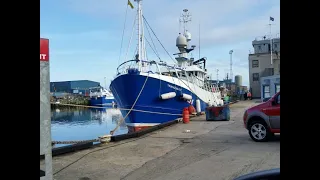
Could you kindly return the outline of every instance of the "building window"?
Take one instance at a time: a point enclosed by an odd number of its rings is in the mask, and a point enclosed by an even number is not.
[[[269,98],[270,96],[270,86],[268,85],[264,85],[263,88],[263,98]]]
[[[262,76],[270,76],[274,75],[274,68],[265,68],[265,70],[263,72]]]
[[[277,48],[277,44],[274,44],[274,48]]]
[[[261,50],[261,46],[258,46],[258,50]]]
[[[280,92],[280,84],[276,84],[275,87],[275,91],[276,93]]]
[[[259,81],[259,73],[254,73],[252,74],[253,80],[254,81]]]
[[[259,67],[259,60],[252,60],[252,68],[255,68]]]

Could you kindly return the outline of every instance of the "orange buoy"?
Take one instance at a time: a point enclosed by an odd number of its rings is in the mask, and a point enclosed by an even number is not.
[[[189,123],[190,121],[189,112],[189,108],[187,107],[183,109],[183,123]]]

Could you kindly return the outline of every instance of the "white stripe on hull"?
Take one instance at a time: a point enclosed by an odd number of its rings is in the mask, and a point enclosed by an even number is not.
[[[161,124],[159,123],[126,123],[127,126],[138,127],[149,126],[153,126]]]
[[[102,104],[95,104],[98,105],[103,105],[101,106],[106,105],[112,105],[112,103],[106,103]]]

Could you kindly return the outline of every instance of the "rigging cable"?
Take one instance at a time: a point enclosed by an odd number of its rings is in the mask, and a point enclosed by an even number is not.
[[[143,18],[147,24],[154,35],[160,44],[166,52],[170,58],[174,61],[175,64],[176,62],[171,56],[167,50],[165,48],[161,42],[158,38],[153,30],[144,16],[143,14],[142,16]]]
[[[154,49],[151,45],[149,41],[148,41],[146,37],[145,38],[145,39],[150,47],[152,51],[153,51],[160,61],[161,61],[160,56],[159,57],[158,52],[157,54],[155,49],[154,51]]]
[[[126,22],[128,9],[129,6],[127,4],[125,14],[125,19],[123,29],[121,42],[120,53],[119,52],[118,66],[120,63],[121,56],[122,50],[123,40],[125,29]]]
[[[133,25],[131,35],[127,49],[125,56],[124,62],[127,58],[128,52],[131,45],[131,43],[132,39],[135,26],[137,18],[138,13],[136,13],[135,19]],[[137,47],[136,50],[134,51],[137,51]],[[134,55],[135,57],[135,54]]]
[[[161,62],[160,56],[159,58],[159,53],[158,53],[155,45],[153,41],[153,39],[148,28],[148,25],[146,28],[150,38],[153,45],[153,47],[155,51],[155,53]],[[147,23],[145,19],[143,20]],[[151,45],[150,44],[150,46],[151,46]]]

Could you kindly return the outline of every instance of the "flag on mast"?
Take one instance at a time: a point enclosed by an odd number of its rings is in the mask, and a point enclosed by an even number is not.
[[[134,7],[132,3],[131,4],[130,0],[128,0],[128,4],[133,10],[134,8]]]
[[[274,18],[270,16],[270,21],[274,21]]]

